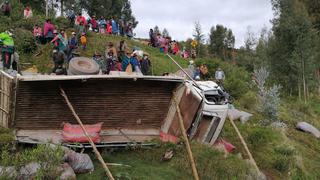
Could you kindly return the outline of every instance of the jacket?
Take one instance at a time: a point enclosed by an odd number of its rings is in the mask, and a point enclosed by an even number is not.
[[[33,31],[34,38],[35,37],[43,36],[42,35],[42,28],[40,27],[36,28],[36,26]]]
[[[86,45],[87,44],[87,40],[86,36],[82,35],[80,39],[82,45]]]
[[[13,39],[8,33],[4,32],[0,34],[0,40],[2,40],[4,45],[7,46],[14,46],[14,42]]]
[[[51,35],[53,38],[53,32],[55,28],[53,24],[46,22],[45,21],[44,28],[44,36],[47,37],[48,36],[48,32],[50,37]],[[50,31],[51,33],[49,33]]]

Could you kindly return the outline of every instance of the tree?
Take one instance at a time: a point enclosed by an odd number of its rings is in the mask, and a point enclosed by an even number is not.
[[[156,25],[153,30],[154,30],[154,33],[157,34],[161,34],[159,27]]]
[[[91,1],[83,0],[70,0],[64,2],[66,8],[70,8],[73,6],[78,13],[82,11],[82,10],[86,11],[90,15],[95,15],[98,17],[103,16],[107,18],[109,18],[113,17],[116,19],[124,18],[126,22],[131,22],[135,28],[138,23],[132,13],[131,4],[129,0],[89,0]]]
[[[313,81],[312,78],[316,67],[314,66],[315,62],[315,43],[316,35],[309,17],[305,4],[299,0],[272,0],[273,9],[274,9],[276,17],[273,21],[273,31],[274,37],[270,39],[270,53],[269,51],[270,59],[270,64],[271,70],[274,80],[282,84],[285,89],[291,94],[297,94],[304,99],[305,103],[308,101],[308,93]]]
[[[203,34],[202,29],[200,22],[196,21],[194,24],[194,31],[193,36],[195,40],[196,40],[198,44],[195,49],[196,51],[197,56],[202,57],[206,54],[205,50],[206,48],[204,46],[205,35]]]
[[[247,51],[252,51],[254,50],[257,43],[257,39],[256,39],[255,35],[250,26],[248,26],[247,29],[246,37],[245,42],[245,47]]]
[[[168,31],[165,27],[162,32],[162,35],[165,37],[170,37],[170,36]]]
[[[208,48],[210,53],[214,54],[219,57],[223,59],[232,59],[232,53],[234,48],[235,42],[235,37],[233,34],[232,30],[227,28],[222,25],[216,25],[215,27],[213,26],[211,27],[209,37],[209,44]]]

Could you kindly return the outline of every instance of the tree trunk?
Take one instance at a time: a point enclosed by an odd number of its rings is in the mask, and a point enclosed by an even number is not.
[[[305,73],[305,63],[303,59],[304,58],[301,58],[302,66],[302,75],[303,87],[304,99],[305,105],[307,102],[307,87],[305,86],[307,86],[306,82]]]
[[[64,7],[63,9],[64,4],[64,0],[61,0],[61,15],[63,18],[64,14],[63,15],[64,12]]]

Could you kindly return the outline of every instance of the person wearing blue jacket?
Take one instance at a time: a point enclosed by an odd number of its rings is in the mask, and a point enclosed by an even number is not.
[[[111,18],[112,32],[112,34],[117,35],[119,30],[118,25],[118,23],[113,19],[115,18]]]

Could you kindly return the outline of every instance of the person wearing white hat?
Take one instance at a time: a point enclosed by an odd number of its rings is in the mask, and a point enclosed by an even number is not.
[[[190,61],[189,62],[188,68],[189,70],[191,78],[192,77],[194,77],[195,68],[194,65],[194,61],[192,60]]]

